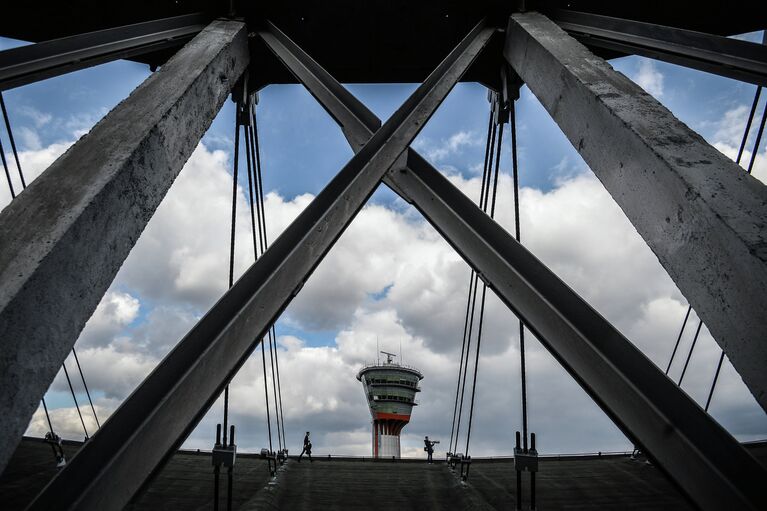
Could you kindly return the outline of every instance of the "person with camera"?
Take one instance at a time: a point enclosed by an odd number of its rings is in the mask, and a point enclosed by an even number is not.
[[[439,441],[430,441],[428,436],[425,436],[424,442],[425,444],[424,451],[428,452],[427,453],[427,464],[433,464],[432,458],[434,450],[434,445],[439,443]]]

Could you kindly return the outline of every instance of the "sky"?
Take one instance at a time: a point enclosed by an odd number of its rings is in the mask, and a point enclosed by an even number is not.
[[[418,367],[425,376],[411,422],[402,433],[402,455],[423,457],[422,436],[442,440],[436,455],[442,455],[449,439],[470,269],[419,213],[382,185],[276,323],[286,436],[290,452],[299,451],[304,431],[311,429],[315,454],[370,455],[370,417],[356,372],[381,349],[401,353],[401,362]],[[234,109],[228,100],[166,195],[75,345],[100,419],[104,421],[225,291],[228,279]],[[522,243],[664,370],[687,308],[687,302],[618,207],[529,90],[524,86],[517,105]],[[353,155],[336,124],[301,86],[268,86],[259,93],[258,118],[266,198],[266,222],[273,241]],[[30,182],[150,74],[147,66],[120,60],[4,92],[25,176]],[[610,62],[728,157],[735,158],[756,86],[638,57],[627,57]],[[536,340],[527,335],[528,417],[542,453],[577,453],[631,450],[631,443]],[[515,430],[521,429],[518,327],[516,317],[490,291],[487,301],[470,449],[473,456],[511,455]],[[477,83],[458,84],[415,141],[413,146],[473,200],[478,200],[489,105],[485,89]],[[268,445],[260,351],[255,351],[231,383],[230,421],[237,425],[239,450],[255,452]],[[709,411],[733,436],[744,441],[767,438],[767,418],[727,360]],[[704,326],[682,387],[695,401],[704,404],[720,351]],[[59,374],[45,395],[55,430],[64,438],[83,439],[83,431],[65,379]],[[348,89],[385,120],[418,85],[348,85]],[[253,261],[244,172],[240,172],[237,206],[235,270],[239,276]],[[508,126],[502,156],[496,220],[511,233],[514,222]],[[183,445],[188,448],[210,449],[223,410],[219,399]],[[678,379],[698,320],[693,313],[669,375]],[[89,432],[96,429],[80,380],[73,380]],[[758,149],[754,176],[767,180],[767,151],[764,140]],[[41,436],[48,430],[41,408],[33,417],[26,434]],[[11,201],[4,182],[0,186],[0,209]],[[0,50],[24,43],[0,38]],[[743,162],[750,158],[755,133],[751,134]],[[741,37],[760,42],[761,32]],[[0,136],[12,162],[4,129]],[[72,357],[64,363],[76,375]]]

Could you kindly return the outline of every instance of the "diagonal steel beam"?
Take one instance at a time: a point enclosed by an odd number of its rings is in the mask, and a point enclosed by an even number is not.
[[[191,154],[248,63],[247,34],[243,23],[216,20],[101,120],[0,213],[0,419],[0,471],[4,468],[51,382],[136,241],[175,178]]]
[[[551,19],[580,42],[590,48],[602,48],[628,54],[635,54],[767,87],[767,48],[761,44],[710,34],[642,22],[567,10],[556,10],[551,13]]]
[[[156,368],[36,499],[30,509],[121,509],[148,476],[188,435],[265,334],[269,327],[294,296],[379,184],[384,174],[405,150],[485,45],[494,30],[481,21],[314,200]]]
[[[0,90],[5,90],[119,59],[129,58],[164,49],[181,47],[193,38],[207,25],[209,18],[201,14],[190,14],[97,31],[38,43],[2,51],[0,51]]]
[[[767,477],[767,473],[732,437],[675,385],[636,347],[417,153],[409,148],[405,164],[387,173],[385,182],[412,203],[481,276],[507,305],[519,316],[576,380],[628,436],[644,447],[679,486],[703,509],[720,509],[726,505],[757,510],[767,497],[761,483]],[[374,133],[381,121],[272,23],[259,33],[267,45],[340,125],[355,151]]]
[[[545,16],[532,12],[510,16],[504,53],[506,59],[533,92],[626,215],[712,333],[761,407],[767,411],[767,317],[763,306],[767,284],[767,187],[709,144],[641,88],[584,47]]]

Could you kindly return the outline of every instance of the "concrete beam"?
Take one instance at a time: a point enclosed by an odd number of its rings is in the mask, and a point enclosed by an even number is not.
[[[249,61],[245,24],[232,21],[214,21],[106,116],[41,175],[0,214],[0,437],[0,473],[4,469],[41,399],[112,280],[177,175],[202,137]]]
[[[532,13],[513,14],[509,21],[504,56],[545,107],[639,232],[725,352],[762,408],[767,409],[767,314],[763,313],[767,281],[767,188],[691,130],[649,94],[595,55],[543,15]]]

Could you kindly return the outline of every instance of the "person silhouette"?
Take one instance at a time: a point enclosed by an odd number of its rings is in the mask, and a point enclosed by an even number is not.
[[[303,449],[298,458],[298,462],[300,462],[302,457],[304,453],[306,453],[311,463],[313,461],[311,455],[311,451],[312,445],[310,439],[310,433],[311,432],[307,431],[303,443]]]
[[[432,458],[434,450],[433,446],[440,442],[436,441],[430,441],[428,436],[425,436],[424,442],[425,444],[424,450],[427,452],[427,463],[432,464],[433,462]]]

